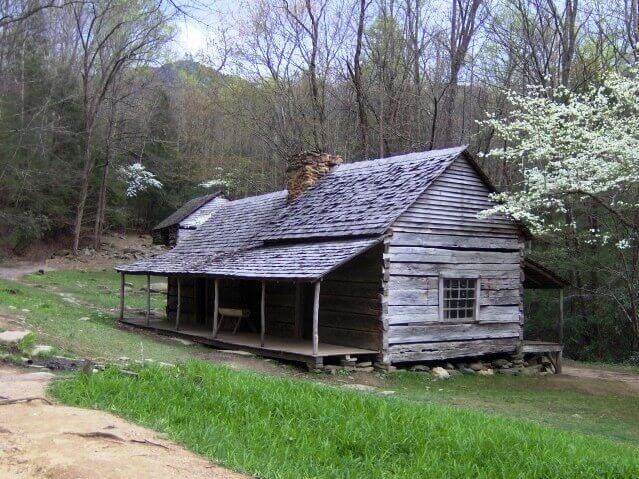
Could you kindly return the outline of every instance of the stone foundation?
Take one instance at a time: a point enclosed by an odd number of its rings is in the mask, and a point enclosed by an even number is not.
[[[431,373],[435,370],[443,369],[451,376],[463,374],[472,375],[476,374],[487,376],[497,374],[516,376],[528,376],[554,374],[556,373],[555,367],[549,354],[524,354],[520,352],[511,355],[503,356],[472,358],[465,358],[461,360],[437,361],[426,364],[418,364],[410,366],[401,366],[400,368],[416,372]],[[351,372],[392,372],[399,368],[381,363],[373,363],[369,361],[359,361],[355,358],[348,358],[340,361],[340,364],[328,364],[314,370],[323,371],[332,374],[347,374]]]

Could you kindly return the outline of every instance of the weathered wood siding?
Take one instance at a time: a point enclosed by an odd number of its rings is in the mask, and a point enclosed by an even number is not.
[[[321,285],[319,319],[319,341],[325,343],[379,350],[381,346],[382,331],[380,327],[382,278],[382,249],[381,245],[351,260],[325,277]],[[302,337],[309,340],[312,329],[312,283],[266,282],[265,322],[266,334],[283,337]],[[260,290],[258,281],[220,280],[220,307],[250,309],[251,316],[240,329],[259,332],[259,312]],[[207,296],[202,287],[196,288],[196,279],[188,277],[181,277],[181,311],[180,324],[201,324],[206,309],[208,313],[204,324],[211,325],[214,299],[212,278],[206,279]],[[167,314],[171,322],[175,320],[177,305],[177,277],[169,277],[168,282]],[[196,303],[200,318],[196,316]],[[223,322],[223,329],[229,329]],[[208,300],[208,308],[204,307]]]
[[[431,360],[513,351],[522,339],[523,314],[522,310],[523,294],[522,283],[523,239],[517,226],[505,218],[477,218],[478,213],[490,207],[489,189],[465,158],[459,157],[392,226],[392,235],[385,243],[384,299],[382,323],[387,332],[384,338],[385,359],[392,362]],[[439,314],[439,276],[452,277],[480,277],[480,310],[478,320],[470,322],[443,322]]]
[[[382,246],[380,245],[350,261],[325,277],[322,282],[320,291],[319,334],[320,342],[357,347],[379,351],[382,344],[382,330],[380,321],[382,305],[381,297],[382,285]]]

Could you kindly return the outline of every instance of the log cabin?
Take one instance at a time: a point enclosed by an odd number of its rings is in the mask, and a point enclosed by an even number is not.
[[[479,213],[491,207],[494,187],[464,146],[344,164],[340,157],[322,153],[304,153],[288,158],[286,190],[225,202],[200,227],[168,253],[115,268],[122,274],[121,321],[128,325],[176,334],[221,348],[243,349],[265,356],[306,362],[312,368],[344,357],[370,358],[382,366],[530,351],[561,353],[561,345],[554,343],[529,343],[523,340],[524,287],[562,289],[567,283],[546,268],[525,259],[525,243],[531,237],[523,226],[504,216],[479,217]],[[154,317],[148,307],[144,318],[125,315],[124,290],[125,273],[168,277],[166,316]]]
[[[216,192],[206,195],[191,199],[174,212],[152,228],[151,232],[153,244],[162,245],[173,247],[180,241],[186,238],[200,225],[210,218],[210,217],[217,208],[228,200],[222,197],[221,192]]]

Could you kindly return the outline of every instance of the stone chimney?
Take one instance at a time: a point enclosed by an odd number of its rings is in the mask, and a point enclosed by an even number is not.
[[[327,174],[333,167],[342,163],[341,157],[325,153],[313,152],[303,152],[299,154],[290,156],[287,162],[287,179],[288,201],[293,201],[305,191],[317,182],[321,178]]]

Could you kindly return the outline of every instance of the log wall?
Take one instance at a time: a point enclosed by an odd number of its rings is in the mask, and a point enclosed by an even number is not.
[[[380,320],[382,305],[381,297],[382,285],[382,246],[380,245],[361,255],[332,272],[323,279],[320,292],[319,331],[320,341],[334,344],[358,347],[377,351],[381,350],[383,333]]]
[[[380,326],[382,278],[382,251],[381,246],[369,251],[340,267],[324,278],[321,285],[319,319],[319,342],[377,350],[381,348],[382,331]],[[312,329],[312,307],[313,285],[309,283],[266,282],[266,334],[283,337],[300,337],[310,340]],[[251,310],[251,317],[241,329],[259,332],[259,309],[260,293],[258,281],[220,280],[220,307],[241,308]],[[196,288],[196,279],[188,277],[181,277],[181,311],[180,324],[202,324],[197,318],[195,303],[199,304],[199,317],[203,320],[205,300],[208,300],[208,314],[204,323],[211,326],[214,298],[212,277],[205,281],[210,293],[204,297],[203,287]],[[177,306],[177,277],[168,277],[167,314],[171,321],[175,321]]]
[[[477,218],[478,213],[492,206],[488,188],[466,159],[460,156],[392,226],[392,235],[385,243],[384,297],[382,323],[388,332],[384,339],[385,360],[392,362],[404,362],[442,359],[514,351],[522,341],[523,313],[523,238],[518,227],[507,218]],[[439,277],[480,277],[480,304],[479,317],[469,322],[445,322],[440,319],[439,288]]]

